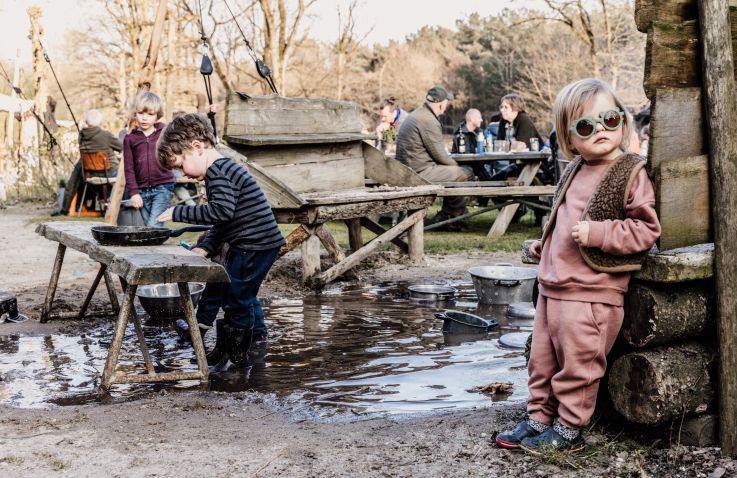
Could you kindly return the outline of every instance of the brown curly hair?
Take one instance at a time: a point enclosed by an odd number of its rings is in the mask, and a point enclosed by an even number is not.
[[[157,143],[157,154],[158,160],[162,167],[166,169],[171,169],[175,160],[175,156],[179,156],[191,150],[191,142],[196,140],[211,147],[215,145],[216,141],[213,129],[208,119],[203,114],[195,113],[190,113],[173,118],[171,122],[165,127]]]

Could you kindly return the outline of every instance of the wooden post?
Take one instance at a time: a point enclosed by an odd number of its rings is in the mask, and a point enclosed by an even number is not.
[[[57,287],[61,269],[62,267],[66,249],[65,245],[59,243],[55,260],[43,308],[40,320],[41,324],[48,321],[53,304],[55,294]]]
[[[414,263],[419,263],[423,260],[424,254],[424,225],[422,221],[418,221],[410,227],[408,236],[409,254],[410,260]],[[423,217],[426,215],[426,210],[421,210]],[[410,211],[410,215],[414,214],[417,211]]]
[[[317,235],[314,234],[314,227],[309,227],[311,235],[301,245],[303,280],[307,280],[314,275],[320,273],[320,241]]]
[[[345,221],[348,227],[349,241],[350,248],[353,253],[363,247],[363,243],[361,226],[361,222],[358,218],[356,219],[352,219]]]
[[[6,144],[11,152],[14,144],[14,128],[15,118],[13,112],[8,112],[8,116],[6,126]],[[19,82],[20,66],[20,49],[17,49],[13,73],[13,85],[17,86]],[[13,100],[18,96],[14,89],[10,93]],[[0,172],[2,172],[4,160],[0,160]]]
[[[705,100],[710,149],[711,166],[712,206],[714,220],[716,282],[717,296],[717,327],[719,343],[719,383],[720,441],[723,453],[734,458],[737,454],[737,403],[734,399],[737,395],[737,346],[733,340],[737,335],[737,318],[734,313],[737,308],[737,261],[733,253],[733,241],[737,234],[737,128],[737,107],[728,4],[727,0],[699,0],[699,18],[701,34]]]

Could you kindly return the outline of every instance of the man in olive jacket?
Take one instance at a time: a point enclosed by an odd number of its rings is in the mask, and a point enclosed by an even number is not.
[[[441,86],[434,86],[428,91],[423,105],[413,111],[400,127],[396,142],[397,148],[396,159],[412,169],[422,177],[433,183],[456,181],[467,181],[473,179],[474,173],[470,167],[459,166],[451,157],[443,140],[441,124],[438,117],[446,111],[449,100],[453,100],[453,95]],[[466,213],[467,197],[445,197],[443,201],[442,209],[431,222],[439,222]]]

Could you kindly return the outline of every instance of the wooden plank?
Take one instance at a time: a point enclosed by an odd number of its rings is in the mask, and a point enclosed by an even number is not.
[[[394,159],[386,157],[381,151],[365,142],[363,142],[362,147],[364,163],[365,176],[381,185],[398,186],[418,186],[432,184],[410,168]]]
[[[304,281],[319,273],[321,269],[320,262],[320,240],[314,233],[314,228],[310,228],[311,236],[301,243],[302,261],[302,275]]]
[[[302,195],[303,199],[310,205],[338,204],[366,201],[385,201],[395,199],[432,195],[433,196],[437,195],[443,188],[438,185],[422,185],[424,186],[402,187],[393,187],[395,186],[367,188],[361,187],[350,190],[338,191],[329,191],[318,193],[306,193]]]
[[[635,20],[637,28],[640,32],[646,33],[653,22],[657,21],[671,23],[681,23],[685,21],[694,20],[698,19],[697,0],[635,0]]]
[[[704,101],[710,148],[711,172],[710,176],[715,222],[714,226],[716,270],[717,310],[717,331],[719,346],[719,381],[718,385],[720,421],[720,443],[723,453],[733,458],[737,455],[737,403],[734,399],[737,394],[737,350],[734,345],[734,339],[737,335],[737,317],[734,312],[737,308],[737,257],[732,253],[737,232],[737,170],[734,165],[737,152],[737,101],[729,12],[725,9],[723,0],[698,0],[704,58]]]
[[[438,197],[473,196],[496,197],[527,197],[550,196],[554,194],[556,186],[508,186],[506,187],[477,187],[445,188],[438,192]]]
[[[709,242],[712,241],[709,175],[709,158],[705,155],[662,161],[655,175],[656,195],[656,207],[662,230],[659,242],[659,249],[665,250]]]
[[[366,217],[362,217],[360,220],[360,225],[365,228],[377,235],[383,234],[387,229],[370,219]],[[405,253],[409,253],[410,247],[406,242],[401,239],[397,237],[398,238],[393,238],[391,242],[399,247],[401,251]]]
[[[333,220],[342,220],[368,216],[371,215],[389,213],[399,211],[424,209],[431,206],[434,201],[435,195],[429,196],[416,196],[383,201],[359,202],[336,205],[329,205],[319,206],[316,210],[315,222],[323,223]]]
[[[280,180],[269,175],[264,168],[254,163],[249,163],[246,157],[241,153],[221,142],[215,147],[221,154],[245,166],[249,172],[259,184],[266,197],[269,204],[272,208],[298,208],[306,204],[297,193]]]
[[[705,126],[703,113],[701,88],[664,88],[656,90],[653,100],[650,132],[648,166],[651,171],[655,171],[662,161],[679,158],[698,156],[708,153],[705,137]]]
[[[303,134],[289,133],[287,134],[257,135],[245,136],[247,135],[230,134],[223,137],[226,141],[247,146],[291,145],[332,143],[351,142],[356,142],[373,139],[375,135],[362,133],[335,133]]]
[[[324,224],[319,224],[315,229],[315,234],[336,263],[341,262],[346,257],[344,252],[328,229]]]
[[[287,237],[284,245],[280,249],[279,253],[279,257],[280,257],[286,254],[309,238],[310,234],[309,230],[304,226],[301,225],[293,230]]]
[[[256,163],[265,168],[276,165],[291,164],[318,163],[333,160],[349,158],[364,158],[360,141],[347,143],[308,145],[280,146],[271,146],[243,148],[249,163]]]
[[[282,182],[298,194],[303,193],[331,191],[339,191],[348,189],[363,188],[364,178],[364,162],[362,157],[354,157],[352,158],[338,159],[316,163],[286,164],[270,166],[263,168],[269,176]]]
[[[500,237],[505,233],[507,228],[511,222],[520,204],[512,204],[501,209],[487,235],[488,238]],[[538,162],[525,164],[519,175],[519,180],[527,186],[529,186],[535,178],[541,164],[540,162]],[[541,188],[544,186],[536,186],[535,187]],[[460,189],[455,189],[452,191],[456,191]],[[511,189],[515,188],[507,188]]]
[[[648,97],[652,98],[657,88],[670,87],[678,88],[689,87],[700,87],[702,83],[701,68],[701,58],[698,37],[698,23],[695,19],[684,23],[674,24],[659,22],[653,22],[647,36],[644,81],[645,91]]]
[[[360,133],[363,127],[358,107],[355,103],[321,98],[290,98],[273,95],[254,97],[244,100],[232,92],[228,97],[226,112],[225,137],[288,134],[294,135],[307,134]]]

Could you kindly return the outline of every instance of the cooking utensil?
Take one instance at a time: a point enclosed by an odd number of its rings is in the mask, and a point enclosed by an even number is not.
[[[102,226],[93,226],[91,229],[92,235],[98,243],[102,245],[125,246],[134,246],[157,245],[162,244],[171,237],[175,237],[179,236],[185,232],[200,232],[209,230],[211,226],[201,226],[203,225],[191,226],[173,230],[166,228],[127,226],[113,226],[106,225]]]
[[[184,311],[177,283],[165,283],[163,284],[141,285],[136,291],[136,295],[144,309],[151,318],[178,318],[184,316]],[[199,283],[188,283],[189,289],[192,300],[193,307],[196,307],[199,300],[205,288],[205,284]]]
[[[502,335],[499,339],[500,344],[506,347],[517,349],[525,349],[527,341],[531,334],[531,332],[514,332]]]
[[[509,305],[506,315],[510,326],[519,327],[532,327],[534,322],[535,308],[532,303],[514,303]]]
[[[534,283],[538,273],[534,268],[502,266],[477,266],[469,269],[480,303],[489,304],[508,304],[520,302],[531,302]]]
[[[408,287],[410,294],[410,299],[417,301],[437,302],[450,300],[454,298],[456,291],[454,288],[448,286],[432,285],[413,285]]]
[[[436,313],[435,317],[444,321],[442,330],[447,333],[464,334],[486,334],[490,329],[499,326],[497,321],[492,319],[488,320],[473,314],[454,310],[446,310],[440,313]]]

